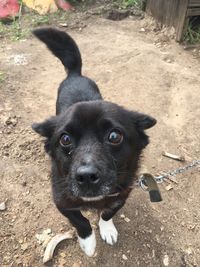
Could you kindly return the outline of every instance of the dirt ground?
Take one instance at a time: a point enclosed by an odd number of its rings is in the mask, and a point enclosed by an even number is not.
[[[152,141],[145,151],[142,161],[140,172],[147,171],[156,174],[182,166],[186,163],[199,158],[200,100],[199,88],[200,80],[200,62],[181,46],[163,35],[153,31],[146,19],[142,20],[130,18],[120,21],[113,21],[97,16],[84,18],[85,28],[67,30],[78,43],[83,57],[83,73],[96,81],[105,99],[122,105],[132,110],[137,110],[154,116],[158,121],[157,125],[148,132]],[[42,267],[43,246],[38,243],[38,235],[47,229],[54,234],[69,230],[71,227],[67,220],[57,211],[52,201],[49,174],[50,166],[48,157],[44,152],[42,141],[31,129],[30,125],[34,122],[42,121],[55,113],[55,102],[58,85],[65,76],[64,69],[58,60],[38,41],[32,37],[18,42],[0,41],[0,70],[5,75],[0,84],[0,202],[6,202],[6,210],[0,212],[0,267]],[[86,214],[91,220],[97,235],[97,246],[95,258],[87,258],[80,249],[76,239],[64,241],[58,248],[52,261],[47,266],[69,267],[76,266],[86,267],[99,266],[115,267],[124,266],[157,267],[161,266],[180,267],[189,267],[200,266],[200,192],[199,167],[176,176],[177,183],[172,183],[172,190],[165,190],[168,183],[160,184],[163,202],[151,204],[148,194],[137,187],[133,191],[126,205],[115,217],[115,224],[120,233],[118,243],[112,247],[105,244],[100,238],[97,226],[97,215],[90,212]],[[161,156],[163,151],[185,156],[187,162],[182,163]]]

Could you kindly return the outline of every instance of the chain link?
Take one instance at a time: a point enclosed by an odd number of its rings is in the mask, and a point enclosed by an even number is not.
[[[175,175],[180,174],[190,169],[197,167],[199,164],[200,166],[200,160],[193,160],[192,162],[185,166],[177,168],[177,169],[171,171],[165,172],[164,173],[164,174],[158,176],[154,176],[154,180],[155,179],[157,183],[161,183],[165,181],[167,179],[172,176],[177,176]],[[143,177],[143,175],[141,175],[137,183],[145,192],[147,189],[144,182]]]
[[[200,160],[195,160],[193,161],[187,165],[183,167],[180,167],[174,170],[170,171],[167,172],[162,175],[156,176],[154,177],[157,183],[162,183],[163,181],[171,176],[176,176],[174,175],[180,174],[186,171],[199,165],[200,165]]]

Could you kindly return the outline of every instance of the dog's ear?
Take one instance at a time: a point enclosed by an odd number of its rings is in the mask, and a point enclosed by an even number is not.
[[[139,135],[140,141],[137,145],[139,146],[139,149],[143,149],[144,148],[148,145],[149,141],[149,138],[144,131],[144,130],[148,129],[152,127],[156,124],[156,120],[152,117],[148,115],[136,112],[132,112],[132,119],[133,117],[134,124]]]
[[[53,117],[49,119],[44,121],[45,122],[39,123],[33,123],[32,125],[32,129],[39,134],[44,137],[49,138],[51,137],[55,129],[56,125],[56,117]]]
[[[152,117],[148,115],[140,113],[135,113],[135,123],[138,130],[143,130],[141,131],[148,129],[152,127],[156,124],[157,120]]]

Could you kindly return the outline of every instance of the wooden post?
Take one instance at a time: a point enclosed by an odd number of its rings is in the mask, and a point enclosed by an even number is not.
[[[181,41],[183,36],[183,32],[185,24],[187,14],[188,0],[181,0],[179,5],[178,22],[177,26],[176,41],[180,42]]]

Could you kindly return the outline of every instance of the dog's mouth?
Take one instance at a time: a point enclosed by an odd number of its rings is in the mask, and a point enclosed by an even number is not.
[[[82,200],[86,202],[97,201],[99,201],[105,198],[107,196],[103,195],[98,195],[100,196],[92,197],[81,197]]]
[[[104,173],[100,172],[98,168],[95,174],[96,175],[91,175],[91,173],[89,173],[90,169],[83,166],[81,170],[82,172],[77,178],[77,172],[72,172],[68,177],[68,191],[72,198],[78,198],[83,200],[84,201],[97,201],[101,200],[110,195],[117,192],[117,183],[118,185],[116,172],[110,169],[109,171],[106,167]],[[88,172],[88,174],[83,173],[86,169]]]
[[[106,198],[110,197],[114,197],[119,195],[121,193],[119,192],[114,192],[116,193],[111,193],[107,195],[101,195],[94,197],[81,197],[82,200],[86,202],[97,201],[99,201]]]
[[[116,194],[116,188],[114,187],[115,186],[110,184],[108,185],[104,184],[98,187],[87,187],[81,188],[77,186],[78,185],[73,183],[70,187],[69,190],[72,197],[79,198],[83,200],[84,201],[98,201],[103,199],[106,197]]]

